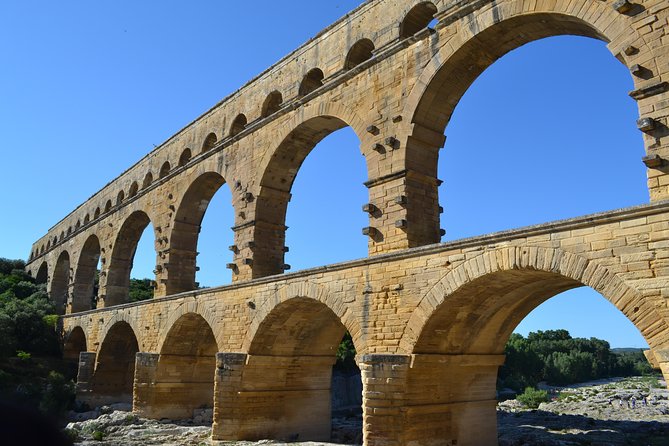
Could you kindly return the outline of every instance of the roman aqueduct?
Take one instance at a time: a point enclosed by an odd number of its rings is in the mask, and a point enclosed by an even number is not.
[[[151,417],[188,418],[201,405],[214,407],[214,440],[274,438],[328,439],[330,434],[330,381],[337,345],[347,330],[353,338],[363,382],[364,441],[366,445],[496,444],[495,382],[506,339],[524,316],[546,299],[573,287],[590,286],[610,301],[641,331],[651,348],[649,356],[669,379],[669,32],[669,3],[665,0],[369,0],[195,120],[86,201],[34,243],[26,269],[47,287],[62,314],[65,355],[79,360],[78,396],[94,403],[132,401],[135,412]],[[605,40],[611,53],[630,69],[645,143],[650,202],[637,207],[441,244],[436,173],[438,151],[444,144],[444,130],[456,104],[475,78],[502,55],[530,41],[566,33]],[[357,133],[368,170],[368,258],[285,274],[285,218],[293,183],[305,158],[321,139],[347,125]],[[231,189],[235,214],[232,285],[200,290],[195,282],[198,232],[209,201],[220,186]],[[156,239],[155,299],[127,304],[130,269],[139,236],[151,224]],[[101,262],[97,308],[91,308],[97,264]]]

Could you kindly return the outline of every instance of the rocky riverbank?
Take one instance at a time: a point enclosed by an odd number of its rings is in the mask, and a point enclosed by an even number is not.
[[[498,405],[499,446],[537,445],[544,446],[592,445],[633,445],[656,446],[669,444],[669,392],[664,381],[647,378],[631,378],[604,382],[596,382],[561,388],[549,388],[554,397],[553,401],[541,404],[537,410],[529,410],[516,400],[506,401]]]
[[[516,400],[509,400],[498,404],[499,446],[535,445],[539,446],[604,445],[642,445],[657,446],[669,444],[669,393],[664,382],[647,378],[630,378],[605,382],[596,382],[561,388],[549,388],[554,399],[533,410],[524,407]],[[66,429],[79,445],[97,445],[134,446],[147,445],[178,446],[190,446],[211,445],[211,409],[196,413],[193,420],[182,422],[146,420],[133,415],[126,406],[112,406],[98,411],[77,415],[81,420],[70,423]],[[307,442],[291,442],[296,446],[318,446],[334,444],[360,444],[361,421],[360,417],[344,417],[333,420],[333,443]],[[240,446],[273,445],[286,445],[280,442],[248,442],[214,443]]]

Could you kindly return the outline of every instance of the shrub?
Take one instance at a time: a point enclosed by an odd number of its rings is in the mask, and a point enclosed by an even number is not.
[[[61,374],[51,370],[47,378],[47,384],[40,402],[40,409],[44,412],[56,416],[61,414],[73,405],[75,394],[73,382],[67,379]]]
[[[518,395],[517,400],[519,401],[529,408],[535,409],[538,408],[541,403],[550,401],[550,399],[547,391],[541,390],[536,389],[532,387],[527,387],[522,394]]]

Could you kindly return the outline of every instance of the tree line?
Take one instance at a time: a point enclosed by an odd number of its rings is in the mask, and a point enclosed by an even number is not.
[[[505,347],[506,362],[499,370],[498,379],[498,388],[510,388],[517,391],[534,386],[543,381],[553,385],[564,385],[611,377],[621,377],[651,374],[653,371],[641,349],[631,349],[618,353],[612,350],[607,341],[595,338],[572,338],[567,329],[530,332],[527,337],[516,333],[512,334]]]

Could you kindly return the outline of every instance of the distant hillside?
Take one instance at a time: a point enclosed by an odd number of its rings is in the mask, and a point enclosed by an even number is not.
[[[641,348],[613,348],[612,347],[611,352],[617,354],[626,354],[642,352],[647,349]]]

